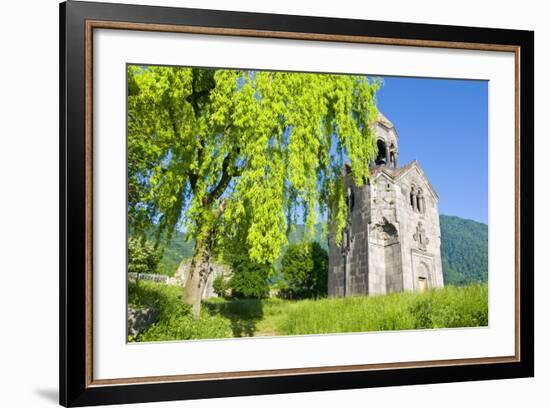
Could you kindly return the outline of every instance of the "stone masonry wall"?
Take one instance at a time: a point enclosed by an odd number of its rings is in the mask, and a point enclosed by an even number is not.
[[[400,180],[401,199],[397,201],[397,211],[403,238],[402,255],[404,290],[418,290],[418,280],[422,263],[429,269],[426,277],[429,287],[443,287],[443,277],[440,252],[440,237],[439,214],[436,196],[431,193],[430,188],[424,175],[418,169],[414,168]],[[412,210],[409,197],[410,189],[413,184],[422,188],[425,205],[425,212],[416,212]],[[421,231],[423,241],[421,245],[418,235]]]
[[[401,176],[395,171],[396,177],[391,177],[381,172],[376,173],[369,184],[358,188],[348,181],[353,193],[353,204],[350,210],[348,227],[344,233],[341,247],[336,246],[333,233],[329,239],[329,296],[370,295],[419,289],[419,278],[424,278],[428,287],[443,287],[443,280],[440,251],[440,231],[437,198],[423,173],[416,163],[412,164]],[[424,211],[415,211],[411,205],[410,194],[412,185],[424,192]]]

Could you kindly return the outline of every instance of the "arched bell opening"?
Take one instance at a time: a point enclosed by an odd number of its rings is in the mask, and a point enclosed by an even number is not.
[[[398,165],[397,160],[397,149],[393,142],[389,148],[389,165],[393,168],[397,168]]]
[[[389,159],[388,156],[388,149],[386,144],[383,140],[379,139],[377,142],[377,147],[378,151],[377,156],[375,162],[376,165],[385,165],[387,164]]]

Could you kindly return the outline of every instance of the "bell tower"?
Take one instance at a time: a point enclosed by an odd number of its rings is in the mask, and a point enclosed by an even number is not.
[[[377,148],[378,152],[374,160],[374,166],[383,166],[394,169],[398,167],[398,137],[397,132],[393,124],[379,111],[377,119],[373,125],[374,130],[377,140]]]
[[[370,169],[368,182],[358,187],[350,176],[351,167],[345,167],[348,210],[347,222],[342,232],[341,243],[337,245],[334,233],[329,236],[329,259],[328,292],[329,296],[375,295],[403,291],[421,291],[444,286],[440,248],[440,235],[438,197],[428,178],[416,160],[404,165],[398,165],[398,135],[394,125],[380,112],[371,127],[376,138],[377,152],[369,163]]]

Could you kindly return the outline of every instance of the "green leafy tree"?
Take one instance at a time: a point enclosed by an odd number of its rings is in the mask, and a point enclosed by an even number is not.
[[[238,259],[234,261],[232,265],[233,273],[228,285],[233,296],[240,298],[255,298],[259,299],[268,297],[270,288],[268,281],[269,277],[273,275],[274,269],[271,265],[258,263],[250,260],[245,254]]]
[[[220,297],[226,297],[229,287],[229,285],[223,275],[219,275],[214,279],[212,287],[213,286],[214,293],[215,293]]]
[[[304,242],[290,245],[282,259],[282,265],[281,270],[285,285],[282,295],[294,298],[321,297],[327,295],[328,263],[328,255],[326,250],[322,248],[320,244],[316,242]]]
[[[215,250],[222,250],[221,242],[244,242],[251,261],[264,266],[275,262],[287,240],[288,230],[303,215],[308,231],[312,232],[319,213],[330,211],[339,231],[344,227],[346,220],[346,205],[342,169],[345,161],[350,161],[353,176],[359,185],[368,179],[368,163],[376,150],[376,141],[370,126],[377,114],[375,99],[378,83],[363,76],[162,67],[128,66],[128,205],[129,223],[136,231],[155,226],[158,236],[169,238],[178,225],[195,241],[189,280],[184,290],[184,300],[193,306],[194,317],[200,313],[200,295],[209,273],[209,261]]]
[[[130,237],[128,241],[128,272],[143,273],[154,273],[158,272],[158,267],[162,254],[160,250],[158,250],[152,242],[140,238]]]

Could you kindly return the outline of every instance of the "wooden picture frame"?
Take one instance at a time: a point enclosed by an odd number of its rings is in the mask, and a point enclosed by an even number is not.
[[[283,393],[525,377],[534,376],[534,143],[534,32],[525,31],[297,16],[68,1],[60,5],[60,312],[60,403],[65,406],[80,406]],[[515,354],[509,356],[360,365],[351,365],[200,374],[175,376],[131,377],[120,379],[98,380],[93,377],[93,281],[93,172],[93,93],[92,68],[94,30],[103,28],[124,30],[253,37],[399,46],[511,52],[515,54],[515,164],[515,219]]]

